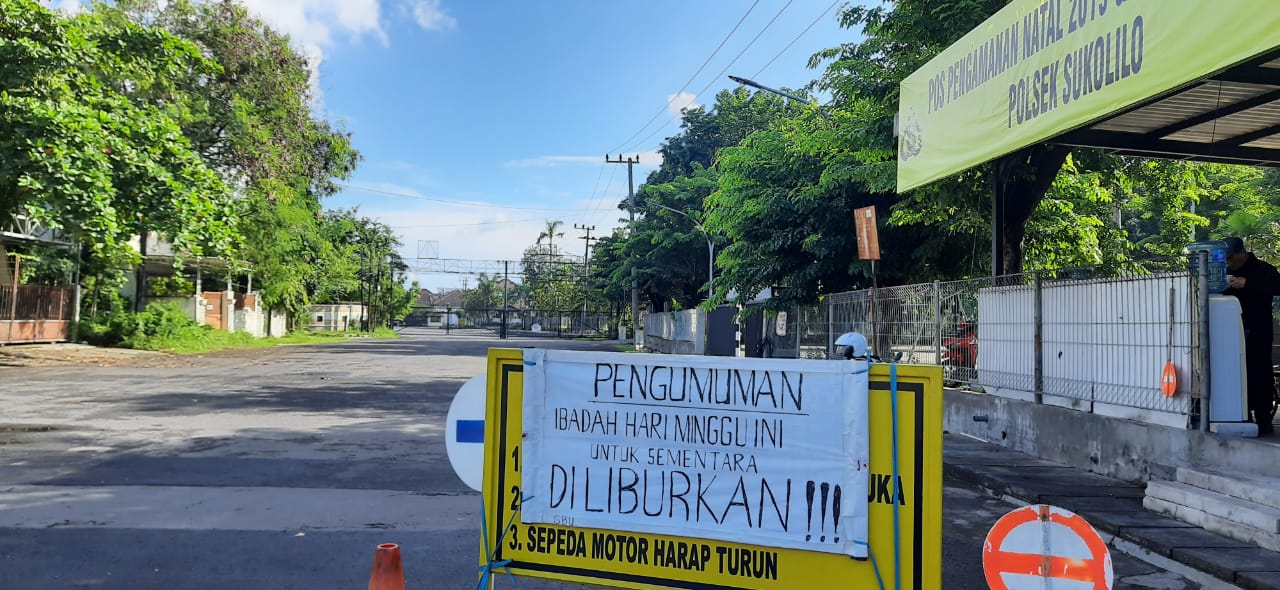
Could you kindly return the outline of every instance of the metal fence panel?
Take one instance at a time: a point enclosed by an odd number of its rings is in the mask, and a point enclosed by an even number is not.
[[[504,321],[507,335],[512,336],[564,337],[612,337],[618,318],[614,313],[589,310],[538,310],[510,309],[504,314],[503,309],[476,309],[436,307],[432,308],[416,308],[405,320],[406,325],[432,327],[450,330],[470,330],[501,334]]]
[[[57,287],[41,285],[0,286],[0,320],[43,320],[66,321],[73,317],[73,307],[74,289],[67,287]]]
[[[822,306],[804,315],[806,357],[834,354],[831,344],[842,332],[864,333],[877,356],[905,363],[943,365],[946,383],[1008,396],[1097,411],[1104,406],[1164,413],[1166,424],[1192,413],[1199,386],[1195,381],[1197,357],[1196,275],[1185,269],[1185,262],[1165,260],[1116,268],[1077,269],[865,290],[827,295]],[[1171,397],[1160,393],[1160,373],[1169,360],[1178,370],[1177,392]]]
[[[1044,286],[1044,355],[1045,393],[1096,403],[1174,413],[1185,413],[1189,410],[1194,352],[1192,337],[1195,326],[1192,311],[1194,283],[1189,273],[1161,273],[1149,275],[1096,280],[1078,280],[1049,283]],[[1161,394],[1161,371],[1168,360],[1178,368],[1177,392],[1172,397]]]

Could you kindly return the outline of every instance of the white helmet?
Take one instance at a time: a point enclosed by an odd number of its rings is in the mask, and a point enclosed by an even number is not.
[[[839,356],[846,359],[863,358],[867,357],[869,348],[867,339],[861,334],[857,332],[850,332],[842,335],[835,341],[836,351]]]

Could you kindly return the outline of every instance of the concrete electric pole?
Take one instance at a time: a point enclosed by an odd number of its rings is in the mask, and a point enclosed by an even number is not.
[[[639,163],[639,156],[625,158],[621,155],[615,160],[606,155],[606,163],[627,164],[628,176],[628,195],[629,229],[634,230],[635,214],[634,185],[633,169],[635,164]],[[637,273],[634,261],[631,269],[632,283],[631,292],[632,306],[633,334],[636,339],[635,343],[639,345],[638,335],[642,325],[638,314],[639,310],[639,303]]]

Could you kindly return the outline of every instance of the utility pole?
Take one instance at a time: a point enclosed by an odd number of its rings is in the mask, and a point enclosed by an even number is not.
[[[140,222],[140,242],[139,246],[141,263],[135,273],[135,285],[134,312],[139,313],[145,311],[146,307],[145,301],[147,289],[147,273],[146,268],[148,252],[148,239],[149,233],[144,226]],[[15,285],[17,281],[15,277]]]
[[[591,241],[599,238],[592,238],[590,233],[596,229],[594,225],[591,226],[575,224],[574,229],[585,231],[585,235],[579,239],[584,239],[584,272],[582,282],[583,305],[582,306],[582,328],[585,332],[586,327],[588,308],[588,304],[586,295],[587,291],[587,283],[589,279],[589,257]]]
[[[635,220],[635,207],[633,169],[635,164],[639,163],[639,156],[623,158],[622,154],[615,160],[606,155],[606,163],[627,164],[628,176],[628,194],[629,228],[633,231]],[[637,336],[635,344],[639,346],[638,335],[642,325],[638,314],[639,306],[637,271],[633,260],[631,272],[632,280],[631,296],[632,304],[633,335]]]
[[[584,278],[589,275],[589,259],[590,245],[592,240],[598,240],[598,238],[591,237],[591,232],[596,230],[596,226],[590,226],[575,224],[574,229],[585,231],[585,235],[578,239],[583,239],[585,243],[584,248]]]
[[[508,305],[509,261],[503,260],[504,269],[503,276],[503,306],[501,316],[502,324],[500,328],[500,339],[507,339],[508,319]]]

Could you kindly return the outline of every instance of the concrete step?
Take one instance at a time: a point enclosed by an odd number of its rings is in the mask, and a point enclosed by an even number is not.
[[[1144,500],[1143,505],[1147,510],[1168,516],[1195,526],[1244,542],[1253,544],[1263,549],[1280,552],[1280,535],[1270,533],[1196,509],[1148,496]]]
[[[1267,506],[1183,483],[1154,480],[1148,483],[1146,497],[1165,501],[1194,509],[1272,534],[1280,534],[1280,510]]]
[[[1176,481],[1224,495],[1277,509],[1280,509],[1280,478],[1271,478],[1247,475],[1231,474],[1209,470],[1178,467],[1175,474]]]

